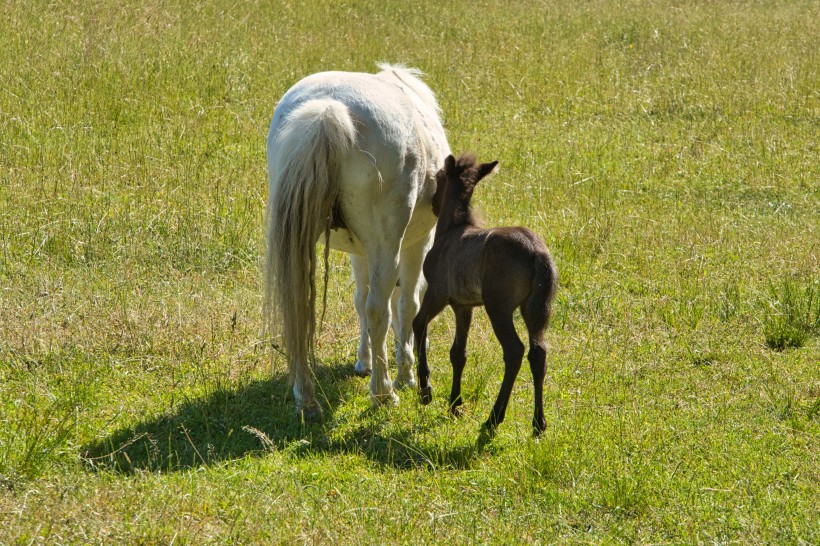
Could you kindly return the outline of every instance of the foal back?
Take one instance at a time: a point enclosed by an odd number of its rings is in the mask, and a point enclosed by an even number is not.
[[[487,306],[505,308],[511,312],[520,307],[529,331],[545,329],[549,321],[556,274],[554,264],[546,246],[535,233],[525,227],[505,227],[486,229],[474,226],[466,226],[463,230],[454,229],[438,239],[425,260],[424,271],[426,279],[437,279],[428,289],[438,290],[442,280],[447,279],[441,289],[447,293],[449,301],[460,305]]]
[[[506,307],[512,310],[520,308],[531,336],[535,327],[543,333],[550,318],[553,293],[553,286],[556,277],[554,264],[546,246],[535,233],[525,227],[503,227],[485,230],[486,234],[481,257],[482,299],[485,306]]]

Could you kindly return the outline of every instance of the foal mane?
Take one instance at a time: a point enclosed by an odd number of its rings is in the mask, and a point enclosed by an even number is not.
[[[462,170],[467,170],[475,167],[477,163],[476,155],[472,152],[463,152],[459,157],[456,162],[456,167]]]

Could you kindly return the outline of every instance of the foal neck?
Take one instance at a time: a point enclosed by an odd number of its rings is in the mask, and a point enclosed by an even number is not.
[[[470,196],[465,199],[447,199],[437,221],[436,232],[436,241],[447,232],[455,229],[465,227],[480,227],[480,222],[470,205]]]

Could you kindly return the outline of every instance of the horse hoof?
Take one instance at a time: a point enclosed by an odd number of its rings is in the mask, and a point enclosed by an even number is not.
[[[393,384],[394,389],[399,390],[410,388],[415,389],[417,385],[415,378],[411,377],[408,379],[397,378]]]
[[[378,395],[371,394],[371,401],[374,407],[385,406],[398,406],[399,402],[399,397],[392,391],[386,394]]]
[[[298,411],[301,421],[305,424],[310,424],[320,422],[323,420],[323,411],[321,407],[317,404],[309,407],[305,407],[298,409]]]
[[[449,410],[451,416],[455,418],[459,418],[463,415],[463,411],[461,407],[457,405],[453,406],[451,406]]]
[[[357,361],[354,368],[354,372],[357,376],[362,377],[367,377],[371,375],[371,370],[370,366],[365,364],[361,361]]]
[[[431,385],[426,387],[422,387],[420,390],[421,404],[425,405],[429,404],[432,400],[432,389]]]

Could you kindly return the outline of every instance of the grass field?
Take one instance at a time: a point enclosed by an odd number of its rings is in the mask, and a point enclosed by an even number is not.
[[[626,1],[489,2],[315,1],[307,8],[295,2],[41,1],[5,0],[0,18],[0,544],[488,543],[819,544],[820,532],[820,5],[817,1],[705,2]],[[260,340],[262,221],[266,196],[265,135],[276,101],[298,78],[325,69],[371,71],[382,60],[420,67],[440,100],[451,147],[501,161],[501,170],[474,197],[489,225],[524,224],[537,231],[549,245],[561,273],[546,384],[547,431],[538,442],[530,437],[531,379],[523,366],[504,425],[490,445],[477,445],[478,432],[501,383],[501,352],[483,313],[477,313],[465,376],[466,415],[456,421],[446,415],[452,318],[448,312],[431,325],[430,353],[436,399],[423,407],[414,392],[402,392],[399,408],[371,410],[366,381],[352,375],[358,332],[347,256],[331,253],[329,308],[318,348],[326,421],[305,427],[296,420],[281,357],[271,362]]]

